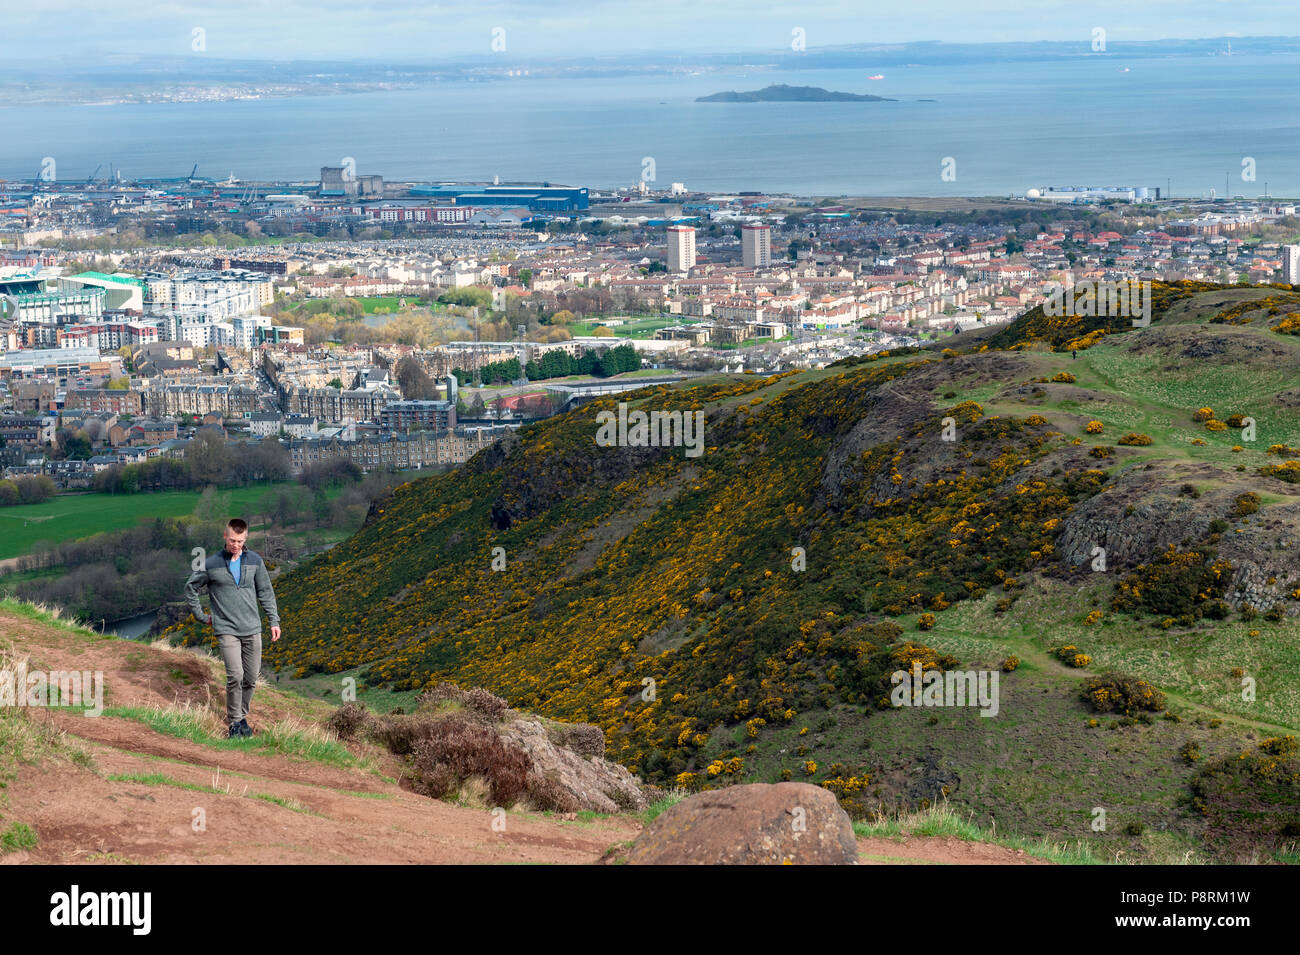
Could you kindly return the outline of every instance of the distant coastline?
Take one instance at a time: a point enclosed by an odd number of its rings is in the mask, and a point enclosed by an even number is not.
[[[897,100],[874,95],[832,91],[819,87],[778,84],[758,90],[741,92],[733,91],[721,92],[695,98],[697,102],[896,102]]]

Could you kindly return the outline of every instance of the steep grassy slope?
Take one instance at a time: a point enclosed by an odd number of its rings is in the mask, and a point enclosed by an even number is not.
[[[1049,328],[1032,312],[997,336],[1000,345],[964,355],[925,352],[859,360],[821,371],[648,389],[622,396],[632,408],[706,413],[705,453],[692,458],[681,448],[596,446],[597,412],[617,408],[610,398],[520,431],[452,474],[405,484],[378,505],[357,535],[278,582],[287,638],[266,652],[271,663],[322,692],[327,674],[358,677],[368,703],[444,680],[485,687],[523,708],[605,728],[609,755],[648,779],[693,787],[793,777],[823,783],[857,814],[947,798],[1026,834],[1140,841],[1129,849],[1158,857],[1192,846],[1205,827],[1189,796],[1202,759],[1245,752],[1253,739],[1300,728],[1296,680],[1300,488],[1287,469],[1300,442],[1300,338],[1279,332],[1285,309],[1253,326],[1212,321],[1241,298],[1239,290],[1189,284],[1159,288],[1157,322],[1138,331],[1122,323],[1080,344],[1095,327]],[[997,719],[969,709],[894,709],[889,674],[900,667],[1001,669],[1010,655]],[[1092,714],[1080,694],[1087,675],[1105,667],[1166,690],[1170,714]],[[1095,807],[1108,807],[1145,836],[1091,830]],[[1093,660],[1085,671],[1063,665],[1052,650],[1069,643]],[[1079,355],[1037,350],[1045,343],[1083,348]],[[1254,419],[1253,440],[1232,420]],[[1254,680],[1255,696],[1243,699],[1241,680]],[[1281,836],[1264,826],[1259,845]]]

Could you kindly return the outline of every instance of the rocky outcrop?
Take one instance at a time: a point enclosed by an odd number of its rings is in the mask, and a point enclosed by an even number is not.
[[[695,794],[661,813],[638,838],[626,857],[629,864],[857,864],[857,848],[851,822],[830,791],[805,783],[785,782],[774,784],[748,784]]]
[[[191,610],[186,602],[170,602],[162,605],[158,609],[156,618],[145,636],[152,639],[160,637],[165,630],[186,620],[191,616]]]
[[[1217,556],[1233,565],[1225,597],[1230,604],[1264,610],[1280,604],[1288,615],[1300,612],[1296,602],[1287,598],[1297,579],[1297,556],[1300,552],[1300,504],[1286,502],[1269,505],[1252,514],[1238,515],[1235,510],[1239,496],[1257,492],[1261,486],[1258,476],[1230,475],[1209,465],[1162,465],[1126,470],[1100,494],[1078,504],[1063,521],[1055,548],[1063,565],[1088,572],[1099,548],[1105,549],[1106,573],[1123,574],[1157,559],[1171,546],[1181,550],[1213,548]],[[1278,482],[1277,492],[1286,493],[1286,486]]]
[[[486,776],[496,789],[518,793],[536,809],[566,811],[587,810],[605,813],[644,810],[649,802],[641,781],[622,766],[604,759],[605,739],[601,728],[587,724],[568,724],[512,710],[504,700],[478,687],[467,691],[447,682],[421,695],[413,714],[379,715],[369,713],[363,704],[349,703],[339,708],[327,723],[342,739],[368,738],[411,760],[417,790],[434,795],[451,794],[470,776]]]
[[[528,756],[536,772],[550,779],[572,798],[580,808],[600,812],[640,811],[646,808],[647,800],[639,780],[619,764],[606,761],[603,756],[584,755],[554,741],[543,720],[536,718],[516,718],[498,730],[504,742],[522,749]],[[596,727],[583,726],[600,734],[602,755],[604,747],[603,733]]]

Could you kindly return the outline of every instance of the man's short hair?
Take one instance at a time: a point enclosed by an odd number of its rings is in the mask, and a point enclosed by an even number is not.
[[[248,529],[248,525],[245,520],[238,518],[231,518],[227,526],[229,530],[236,534],[246,533]]]

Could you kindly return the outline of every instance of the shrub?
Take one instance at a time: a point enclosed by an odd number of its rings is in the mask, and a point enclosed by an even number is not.
[[[1074,383],[1076,380],[1076,376],[1071,373],[1065,371],[1061,371],[1054,375],[1051,379],[1052,382],[1065,383]]]
[[[1146,681],[1134,677],[1115,674],[1106,674],[1086,679],[1081,689],[1081,695],[1094,711],[1103,713],[1118,712],[1130,717],[1141,711],[1156,712],[1166,709],[1166,696]]]
[[[1135,446],[1147,446],[1153,444],[1153,439],[1147,435],[1141,433],[1129,432],[1118,440],[1118,445]]]
[[[1011,655],[1001,662],[1001,670],[1004,672],[1012,672],[1017,669],[1020,663],[1019,656]]]
[[[1039,414],[1032,414],[1025,419],[1025,424],[1033,426],[1042,426],[1048,424],[1048,419]]]
[[[1234,504],[1231,514],[1234,517],[1245,517],[1258,511],[1260,504],[1260,498],[1258,494],[1253,492],[1245,492],[1237,496],[1234,500]]]
[[[1228,425],[1222,421],[1211,419],[1205,423],[1207,430],[1214,432],[1222,432],[1228,430]]]
[[[470,777],[480,777],[488,783],[493,805],[509,808],[522,799],[528,791],[529,758],[522,750],[505,744],[491,728],[455,717],[433,721],[428,735],[414,743],[412,754],[412,787],[418,793],[439,799],[456,793]]]
[[[1089,434],[1099,434],[1104,431],[1104,427],[1103,423],[1097,420],[1090,420],[1085,427],[1085,431]]]
[[[1199,746],[1195,741],[1188,741],[1179,749],[1179,754],[1183,761],[1190,765],[1194,763],[1201,758]]]
[[[922,613],[918,618],[918,628],[925,631],[931,630],[935,625],[936,619],[934,613]]]
[[[1086,668],[1091,662],[1091,656],[1081,652],[1074,644],[1052,648],[1048,651],[1064,664],[1076,668]]]
[[[1226,419],[1228,426],[1235,429],[1242,429],[1245,425],[1245,415],[1238,413],[1230,416]]]
[[[1213,409],[1207,406],[1199,409],[1193,413],[1192,418],[1194,422],[1205,422],[1213,419],[1214,415]]]
[[[1105,446],[1093,446],[1089,452],[1089,455],[1094,458],[1101,459],[1106,459],[1111,457],[1111,449]]]
[[[338,708],[326,721],[326,726],[336,734],[340,740],[350,740],[355,738],[358,730],[364,727],[369,717],[364,704],[356,702],[347,702]]]
[[[1280,464],[1263,466],[1259,470],[1260,475],[1274,477],[1288,483],[1300,484],[1300,461],[1291,460]]]
[[[1112,601],[1112,610],[1132,613],[1140,610],[1175,618],[1191,613],[1193,621],[1202,615],[1204,606],[1211,600],[1223,598],[1233,568],[1227,561],[1217,559],[1207,563],[1213,556],[1212,552],[1178,551],[1172,545],[1157,561],[1142,565],[1116,585],[1116,593]]]

